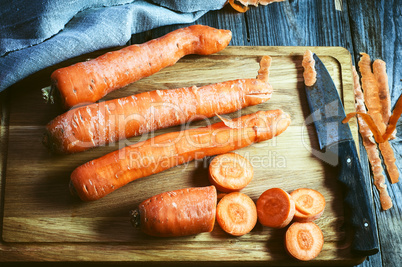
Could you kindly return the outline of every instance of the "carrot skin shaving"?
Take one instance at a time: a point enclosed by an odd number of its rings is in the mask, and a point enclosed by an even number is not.
[[[383,136],[386,132],[386,123],[383,121],[382,110],[379,88],[377,80],[375,76],[371,70],[371,61],[369,56],[365,53],[361,53],[362,56],[359,62],[359,67],[362,77],[361,79],[365,102],[368,109],[368,112],[379,129]],[[396,159],[395,158],[394,153],[387,139],[382,142],[379,143],[379,148],[383,157],[386,167],[391,183],[396,183],[399,179],[399,171],[395,163]]]
[[[235,3],[235,0],[230,0],[228,1],[229,3],[232,7],[232,8],[241,13],[244,13],[249,9],[248,6],[242,5]]]
[[[97,58],[85,62],[81,62],[55,71],[51,74],[52,87],[60,93],[61,99],[66,109],[79,105],[91,103],[95,102],[107,94],[113,91],[143,78],[151,75],[166,67],[173,65],[182,57],[189,54],[209,55],[222,50],[229,44],[232,36],[230,30],[220,30],[210,27],[202,25],[193,25],[188,27],[182,28],[169,33],[159,38],[151,40],[143,44],[137,44],[126,47],[117,51],[109,52]]]
[[[304,69],[303,75],[304,79],[304,82],[306,86],[312,86],[315,84],[316,80],[316,76],[317,74],[315,70],[315,61],[313,57],[313,53],[309,50],[306,50],[306,51],[303,57],[302,65]]]
[[[386,71],[386,63],[380,59],[376,59],[373,63],[373,73],[377,81],[377,85],[379,89],[379,96],[382,108],[381,115],[382,113],[383,122],[387,125],[388,125],[390,116],[391,116],[391,100],[389,91],[388,78]],[[395,130],[390,137],[390,139],[394,139],[396,134]]]
[[[124,148],[84,164],[75,169],[71,175],[70,184],[71,188],[82,200],[87,201],[99,199],[134,180],[154,174],[184,163],[209,156],[226,153],[252,144],[270,139],[280,134],[287,129],[290,123],[290,116],[281,110],[261,111],[235,119],[235,122],[240,120],[244,126],[236,129],[229,128],[222,122],[203,127],[177,132],[170,132]]]
[[[217,194],[214,186],[206,186],[208,187],[191,188],[181,189],[162,193],[152,197],[144,201],[139,205],[137,210],[131,212],[133,225],[140,228],[143,232],[149,235],[159,237],[173,237],[193,235],[200,233],[213,231],[216,215]]]
[[[384,135],[383,134],[383,139],[388,140],[395,132],[397,123],[402,114],[402,95],[401,95],[398,100],[395,106],[392,114],[389,120],[388,126],[386,131]]]
[[[299,260],[304,261],[308,261],[313,259],[317,257],[321,251],[323,247],[324,241],[324,237],[322,232],[320,228],[313,222],[302,223],[298,222],[294,222],[287,230],[285,236],[285,247],[288,253],[293,257]]]
[[[388,194],[387,190],[387,186],[385,183],[385,177],[383,174],[383,169],[376,142],[373,139],[373,130],[370,131],[370,126],[367,120],[362,118],[361,115],[358,115],[359,131],[362,137],[363,144],[367,152],[368,158],[370,163],[373,176],[374,183],[379,193],[380,201],[381,206],[383,210],[389,210],[392,206],[392,201]],[[360,86],[359,77],[354,66],[353,65],[354,88],[356,113],[361,114],[366,114],[366,108],[364,102],[364,97]],[[371,123],[375,126],[374,122],[371,119]],[[375,129],[379,132],[376,134],[380,134],[378,128]]]
[[[218,223],[222,229],[227,233],[234,236],[241,236],[246,234],[250,232],[255,226],[257,222],[257,213],[256,206],[252,199],[246,195],[242,193],[238,192],[233,192],[224,196],[219,202],[216,209],[216,218]]]
[[[377,142],[380,143],[384,142],[386,141],[374,121],[372,117],[368,114],[364,112],[352,112],[348,114],[347,114],[345,118],[342,121],[342,123],[346,123],[349,122],[350,119],[356,116],[360,117],[365,123],[365,124],[372,133],[372,134]]]
[[[246,107],[262,103],[270,99],[273,89],[268,82],[269,70],[271,60],[270,56],[263,56],[260,62],[260,68],[256,79],[241,79],[197,87],[196,86],[174,89],[152,91],[126,97],[93,104],[73,109],[57,117],[47,124],[43,141],[44,145],[54,152],[67,154],[84,151],[92,148],[160,129],[185,123],[191,120],[197,120],[201,118],[211,117],[215,115],[231,113]]]
[[[261,224],[265,226],[279,229],[287,226],[292,220],[294,216],[295,212],[295,202],[288,193],[283,190],[279,188],[272,188],[263,192],[260,196],[257,201],[257,210],[258,220]]]
[[[219,191],[224,192],[228,192],[239,191],[248,185],[251,181],[253,177],[253,168],[249,161],[245,158],[235,153],[226,153],[217,156],[212,160],[209,166],[209,180]]]

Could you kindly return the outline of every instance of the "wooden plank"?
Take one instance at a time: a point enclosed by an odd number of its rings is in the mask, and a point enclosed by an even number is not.
[[[16,259],[13,251],[20,250],[20,260],[33,260],[40,256],[46,259],[59,261],[72,260],[101,260],[158,261],[162,260],[177,261],[205,261],[205,255],[211,255],[208,259],[230,263],[239,262],[238,251],[249,251],[241,256],[241,261],[269,264],[298,264],[283,253],[283,232],[258,226],[251,233],[240,238],[229,237],[216,226],[213,232],[190,237],[168,239],[160,246],[160,240],[148,237],[132,229],[126,216],[128,212],[144,199],[161,192],[184,187],[207,185],[207,161],[193,162],[134,182],[96,202],[84,203],[70,196],[68,189],[69,174],[78,165],[118,148],[119,144],[100,148],[78,154],[54,157],[40,143],[44,125],[60,110],[55,107],[43,104],[35,91],[28,90],[10,97],[9,148],[5,194],[2,239],[8,243],[0,245],[0,257],[11,261]],[[318,223],[324,231],[326,240],[323,252],[312,264],[334,263],[341,264],[355,264],[364,259],[350,254],[350,229],[341,227],[344,221],[342,196],[339,185],[327,167],[318,159],[311,156],[311,149],[318,149],[314,130],[304,124],[304,118],[308,111],[303,87],[301,57],[307,47],[230,47],[218,54],[204,57],[198,56],[186,56],[175,65],[109,95],[108,99],[145,91],[192,85],[199,85],[242,77],[247,78],[255,77],[258,69],[258,59],[265,54],[273,56],[273,64],[270,71],[272,84],[275,89],[272,99],[266,103],[245,109],[230,115],[237,116],[263,109],[282,108],[292,116],[292,124],[286,132],[276,139],[236,151],[248,157],[255,166],[255,176],[252,183],[243,191],[255,200],[267,188],[277,186],[289,191],[301,187],[316,188],[324,194],[328,202],[326,211]],[[321,57],[333,77],[338,88],[343,91],[351,87],[350,57],[344,49],[309,47]],[[111,259],[102,254],[107,250],[123,251]],[[179,127],[160,130],[156,134],[179,129]],[[56,255],[51,248],[64,252]],[[302,174],[304,179],[292,179]],[[198,122],[193,125],[201,125],[206,122]],[[349,98],[346,102],[349,107],[351,103]],[[139,137],[127,141],[135,142]],[[358,130],[354,127],[355,137]],[[74,257],[68,251],[74,251]]]
[[[391,93],[391,101],[394,105],[401,93],[402,83],[401,85],[402,74],[400,70],[402,66],[402,43],[400,39],[402,35],[402,22],[400,14],[401,8],[401,1],[360,1],[348,0],[349,15],[353,45],[354,49],[355,61],[358,62],[360,52],[365,52],[369,54],[373,60],[377,58],[383,59],[387,65],[387,72],[389,80],[389,85]],[[392,266],[402,261],[400,250],[402,246],[401,223],[400,224],[402,205],[402,187],[400,182],[391,186],[387,179],[388,190],[393,202],[393,208],[387,211],[382,211],[379,202],[379,196],[377,190],[374,190],[375,205],[379,229],[379,236],[381,243],[381,254],[383,262],[383,266]],[[399,133],[397,139],[391,142],[398,164],[402,159],[402,147],[400,144],[400,137]]]

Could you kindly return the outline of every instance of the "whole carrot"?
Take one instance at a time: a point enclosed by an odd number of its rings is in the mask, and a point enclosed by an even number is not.
[[[117,89],[125,86],[138,80],[151,75],[166,67],[174,64],[185,55],[194,54],[207,55],[215,53],[225,48],[229,43],[231,39],[231,32],[228,30],[220,30],[210,27],[202,25],[194,25],[179,29],[159,38],[151,40],[143,44],[129,46],[117,51],[109,52],[97,58],[85,62],[81,62],[55,71],[51,74],[52,90],[56,89],[60,94],[61,100],[66,109],[74,106],[86,103],[92,103],[100,99],[107,94]]]
[[[47,125],[43,141],[45,145],[53,151],[60,153],[71,153],[78,152],[113,142],[121,139],[139,135],[159,129],[181,124],[189,121],[207,117],[212,117],[218,114],[224,114],[233,112],[248,106],[259,104],[270,99],[272,92],[272,88],[268,81],[269,68],[271,60],[270,56],[264,56],[260,62],[260,68],[256,79],[241,79],[198,87],[194,86],[176,89],[158,90],[93,104],[76,108],[58,116]]]
[[[217,197],[217,193],[214,186],[209,186],[205,187],[187,188],[162,193],[152,197],[142,202],[137,209],[130,211],[130,215],[133,226],[139,228],[145,233],[152,236],[163,237],[174,237],[192,235],[204,232],[211,232],[214,228],[216,213]]]
[[[289,115],[280,110],[260,111],[228,122],[226,121],[195,129],[163,134],[139,143],[129,146],[86,163],[75,169],[71,175],[70,184],[71,191],[77,194],[84,201],[96,200],[137,179],[151,175],[190,161],[235,150],[252,144],[270,139],[286,130],[290,122]]]

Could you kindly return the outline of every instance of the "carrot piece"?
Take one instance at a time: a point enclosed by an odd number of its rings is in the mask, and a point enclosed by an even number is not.
[[[262,225],[274,228],[283,228],[287,226],[292,220],[295,213],[295,204],[293,200],[287,192],[279,188],[272,188],[263,192],[258,199],[256,204],[257,208],[258,220]]]
[[[306,50],[306,51],[303,57],[302,65],[304,69],[303,75],[304,79],[304,82],[306,86],[312,86],[315,84],[316,80],[316,76],[317,74],[315,68],[315,61],[313,57],[313,53],[309,50]]]
[[[198,87],[194,86],[176,89],[153,91],[76,108],[60,115],[47,124],[43,142],[51,151],[59,153],[72,153],[84,151],[94,147],[101,146],[118,140],[135,136],[160,129],[185,123],[189,121],[207,117],[212,117],[217,114],[224,114],[231,113],[246,107],[262,103],[270,99],[273,90],[268,81],[269,69],[271,60],[270,56],[263,56],[260,62],[260,68],[256,79],[241,79]]]
[[[209,126],[177,132],[172,132],[160,135],[124,148],[88,162],[75,169],[71,175],[70,184],[72,192],[76,192],[81,199],[86,201],[99,199],[119,188],[136,179],[160,172],[181,164],[208,156],[226,153],[252,144],[270,139],[284,132],[290,123],[290,116],[281,110],[261,111],[232,120],[240,125],[238,128],[226,126],[224,122],[213,124]]]
[[[388,82],[388,77],[386,71],[386,64],[383,60],[377,59],[373,62],[373,73],[376,80],[379,91],[379,96],[381,104],[382,109],[381,112],[382,118],[385,125],[388,125],[390,116],[391,116],[391,101]],[[390,137],[394,139],[396,134],[395,130]]]
[[[255,204],[252,199],[248,196],[242,193],[238,192],[232,192],[223,197],[218,203],[216,213],[217,211],[216,217],[217,221],[220,226],[225,232],[234,236],[240,236],[244,235],[248,233],[253,229],[257,222],[257,212]]]
[[[392,201],[387,191],[387,186],[385,183],[385,177],[383,174],[383,169],[379,155],[376,142],[373,139],[373,134],[370,130],[366,122],[361,116],[357,116],[358,121],[359,125],[359,131],[362,137],[363,144],[367,152],[368,158],[370,163],[373,176],[374,183],[379,193],[380,201],[383,210],[387,210],[392,207]],[[358,75],[354,66],[353,65],[354,89],[355,99],[355,103],[356,111],[360,113],[366,114],[366,110],[364,102],[364,97],[360,86],[359,79]]]
[[[70,108],[81,104],[92,103],[100,99],[107,94],[113,91],[143,78],[151,75],[166,67],[173,65],[182,57],[190,54],[209,55],[220,51],[228,45],[232,36],[230,30],[220,30],[210,27],[202,25],[193,25],[188,27],[182,28],[169,33],[159,38],[151,40],[143,44],[137,44],[126,47],[117,51],[109,52],[99,57],[85,62],[81,62],[55,71],[51,74],[52,85],[52,89],[57,89],[60,95],[65,108]]]
[[[313,222],[299,223],[301,222],[294,222],[287,230],[285,236],[285,246],[288,253],[293,257],[299,260],[304,261],[308,261],[313,259],[317,257],[321,251],[323,247],[324,241],[324,237],[322,232],[320,228]]]
[[[228,1],[229,3],[232,7],[232,8],[241,13],[243,13],[247,11],[249,9],[248,6],[242,5],[244,4],[239,4],[235,3],[235,0],[230,0]]]
[[[386,124],[383,120],[382,109],[380,95],[380,91],[377,80],[375,76],[371,70],[371,61],[369,56],[365,53],[361,53],[362,56],[358,64],[362,77],[361,79],[363,92],[365,101],[368,108],[368,112],[383,135],[386,131]],[[393,150],[387,140],[383,140],[385,141],[378,144],[385,163],[389,176],[391,183],[396,183],[399,179],[399,171],[395,163],[396,159],[395,158]]]
[[[253,168],[249,161],[245,158],[235,153],[228,153],[216,156],[211,162],[209,166],[209,180],[219,191],[224,192],[228,192],[239,191],[248,185],[251,181],[253,177]]]
[[[402,95],[401,95],[396,103],[388,124],[385,134],[383,135],[383,139],[386,140],[387,140],[391,137],[390,136],[394,134],[396,130],[396,126],[398,121],[402,114]]]
[[[301,222],[306,222],[313,221],[319,218],[323,214],[325,207],[325,199],[323,195],[319,192],[313,189],[305,188],[300,188],[291,192],[290,195],[296,204],[296,211],[294,215],[294,221]]]
[[[181,189],[162,193],[152,197],[142,202],[138,207],[138,209],[130,211],[131,222],[135,227],[139,228],[145,233],[152,236],[163,237],[174,237],[192,235],[204,232],[211,232],[214,227],[216,214],[217,194],[214,186],[206,186],[208,187],[191,188]]]

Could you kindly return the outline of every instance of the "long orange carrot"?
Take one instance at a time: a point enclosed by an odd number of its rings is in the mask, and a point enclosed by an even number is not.
[[[362,56],[358,64],[360,72],[362,76],[361,81],[364,94],[365,103],[368,108],[368,112],[383,135],[386,131],[386,125],[383,119],[383,112],[381,104],[380,95],[378,84],[377,80],[371,70],[371,61],[369,56],[365,53],[361,53]],[[399,178],[399,171],[395,164],[395,158],[393,150],[389,142],[386,140],[378,145],[383,156],[385,165],[386,165],[389,176],[392,183],[398,182]]]
[[[158,90],[93,104],[73,109],[53,119],[47,126],[43,141],[45,145],[53,151],[60,153],[71,153],[78,152],[113,142],[121,139],[139,135],[159,129],[185,123],[189,121],[233,112],[248,106],[259,104],[270,99],[273,90],[268,81],[269,69],[271,60],[270,56],[263,56],[260,62],[260,68],[256,79],[241,79],[198,87],[195,86],[168,90]]]
[[[162,193],[152,197],[142,202],[138,207],[138,209],[130,211],[131,221],[134,226],[139,228],[145,233],[152,236],[163,237],[172,237],[192,235],[204,232],[211,232],[214,227],[216,214],[217,194],[214,186],[206,186],[208,187],[190,188],[186,188]]]
[[[371,167],[373,175],[374,183],[379,193],[380,201],[383,210],[386,210],[392,207],[392,201],[388,194],[387,190],[387,186],[385,183],[385,177],[383,174],[383,169],[381,161],[375,140],[373,140],[373,135],[364,119],[362,119],[360,115],[358,115],[359,131],[362,137],[363,144],[367,152],[368,157]],[[359,112],[366,113],[366,110],[364,102],[364,97],[361,89],[358,75],[356,71],[355,67],[353,67],[354,85],[355,103],[356,111]]]
[[[229,43],[231,39],[231,32],[228,30],[220,30],[210,27],[202,25],[193,25],[188,27],[176,30],[164,36],[139,45],[132,45],[117,51],[109,52],[97,58],[84,62],[82,62],[54,71],[51,76],[53,90],[57,89],[60,95],[65,108],[70,108],[81,104],[94,102],[100,99],[107,94],[117,89],[143,78],[151,75],[166,67],[174,64],[182,57],[189,54],[195,54],[206,55],[215,53],[225,48]]]
[[[70,185],[73,193],[75,191],[82,200],[87,201],[99,199],[130,182],[190,161],[235,150],[255,143],[270,139],[286,130],[291,121],[289,115],[280,110],[261,111],[235,119],[233,125],[228,126],[223,122],[200,128],[163,134],[139,143],[129,146],[86,163],[75,169],[71,175]],[[234,123],[238,127],[233,127]]]

